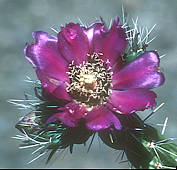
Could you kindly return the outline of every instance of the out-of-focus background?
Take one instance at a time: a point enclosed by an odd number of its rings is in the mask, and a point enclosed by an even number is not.
[[[35,72],[32,67],[27,61],[24,56],[23,50],[26,42],[33,42],[31,32],[38,30],[42,30],[55,35],[55,34],[49,27],[58,28],[68,22],[79,22],[78,17],[84,23],[89,25],[102,15],[107,23],[113,18],[121,15],[121,8],[123,3],[126,12],[130,15],[130,22],[132,16],[135,20],[138,15],[141,24],[151,28],[154,24],[158,24],[150,36],[157,36],[156,40],[152,42],[148,49],[158,51],[160,55],[167,54],[161,60],[161,67],[163,68],[166,79],[165,84],[155,90],[158,95],[158,104],[165,102],[165,104],[148,122],[152,124],[160,130],[162,129],[158,124],[163,123],[167,115],[168,117],[168,125],[165,134],[168,137],[177,137],[177,49],[177,1],[175,0],[117,0],[27,0],[0,0],[0,168],[125,168],[129,167],[127,163],[121,164],[115,161],[118,153],[101,143],[101,145],[96,137],[90,152],[86,153],[87,147],[81,146],[75,146],[73,155],[69,155],[69,151],[61,155],[57,154],[48,166],[44,165],[45,157],[27,166],[27,162],[33,158],[32,149],[26,149],[22,150],[18,149],[19,141],[12,139],[18,132],[14,127],[20,117],[24,115],[26,111],[20,110],[7,102],[8,99],[24,99],[24,91],[33,92],[29,84],[23,81],[27,75],[36,80]],[[141,117],[148,113],[144,112]]]

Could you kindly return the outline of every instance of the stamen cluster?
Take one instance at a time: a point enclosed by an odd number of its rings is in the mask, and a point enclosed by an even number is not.
[[[111,93],[111,89],[112,83],[111,85],[112,80],[112,76],[111,67],[108,66],[109,62],[109,61],[105,62],[100,58],[104,55],[101,53],[95,53],[91,55],[87,53],[88,61],[86,62],[84,61],[81,65],[76,65],[75,66],[74,61],[70,64],[69,65],[69,71],[68,73],[70,81],[70,84],[68,84],[67,91],[72,98],[77,102],[83,104],[88,105],[89,107],[98,105],[103,104],[106,102]]]

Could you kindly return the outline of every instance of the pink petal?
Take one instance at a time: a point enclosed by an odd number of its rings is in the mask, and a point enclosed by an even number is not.
[[[70,23],[65,26],[67,27],[61,27],[61,32],[59,32],[58,37],[58,44],[63,56],[67,59],[68,62],[70,62],[73,60],[77,63],[75,64],[79,64],[85,60],[86,60],[86,56],[88,52],[89,45],[88,40],[85,34],[84,33],[84,29],[78,24]]]
[[[105,60],[109,59],[111,63],[111,65],[115,64],[115,63],[118,59],[125,48],[126,48],[127,44],[125,30],[119,25],[118,24],[118,18],[116,18],[111,28],[108,30],[105,29],[103,24],[97,23],[93,25],[93,26],[89,28],[92,29],[94,28],[92,42],[93,45],[92,46],[94,52],[99,53],[103,53],[103,60]],[[118,66],[116,67],[121,67],[122,63],[121,59],[119,62],[120,62]]]
[[[31,64],[37,69],[41,71],[47,76],[51,78],[58,79],[56,80],[68,81],[68,76],[66,73],[68,70],[68,64],[66,60],[61,56],[58,46],[57,42],[57,38],[46,33],[41,31],[36,31],[38,32],[33,32],[33,37],[35,41],[35,43],[30,45],[27,44],[24,50],[26,57]]]
[[[119,112],[117,113],[128,114],[133,113],[133,112],[141,110],[145,110],[147,108],[152,108],[156,103],[156,95],[154,92],[147,89],[129,89],[131,90],[121,91],[113,90],[112,94],[108,102],[108,106],[110,106],[112,110],[117,111]]]
[[[140,56],[132,62],[126,66],[119,72],[113,75],[113,89],[121,89],[140,88],[152,88],[157,87],[163,84],[165,80],[163,73],[161,73],[158,69],[160,60],[158,55],[157,52],[153,51],[148,51],[150,52],[146,52]]]
[[[46,124],[48,124],[56,121],[59,120],[67,126],[74,127],[78,126],[78,123],[80,119],[84,117],[87,111],[86,108],[80,105],[75,103],[76,102],[71,102],[73,103],[70,103],[66,105],[65,106],[65,107],[58,109],[62,111],[62,112],[57,113],[51,116],[46,122]]]
[[[120,130],[121,128],[122,127],[120,122],[116,116],[110,111],[103,106],[98,106],[94,108],[93,109],[93,110],[89,112],[87,116],[86,117],[86,124],[87,128],[91,130],[98,131],[104,129],[110,128],[113,125],[116,129]]]

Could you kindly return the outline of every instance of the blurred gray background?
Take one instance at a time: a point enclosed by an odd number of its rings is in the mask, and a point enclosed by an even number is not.
[[[32,88],[28,83],[24,82],[25,76],[29,76],[33,79],[37,78],[32,67],[27,61],[24,56],[23,50],[26,42],[33,42],[31,32],[38,30],[42,30],[56,35],[49,27],[59,28],[62,25],[71,21],[78,22],[78,17],[85,23],[89,24],[95,21],[96,18],[103,17],[108,24],[112,17],[121,16],[121,8],[122,4],[131,17],[135,19],[138,15],[141,24],[151,28],[154,24],[158,24],[152,34],[152,38],[157,34],[157,38],[151,44],[148,49],[153,50],[158,50],[160,55],[167,54],[161,61],[161,67],[163,68],[166,78],[165,84],[155,90],[158,95],[158,104],[165,102],[165,104],[148,122],[154,124],[159,130],[163,129],[155,124],[163,123],[166,116],[169,116],[168,125],[165,134],[168,137],[177,137],[177,88],[177,4],[176,0],[122,0],[0,0],[0,110],[0,168],[124,168],[129,167],[126,163],[122,164],[114,161],[119,153],[98,142],[97,136],[89,153],[86,153],[87,148],[83,146],[78,146],[74,148],[74,152],[71,156],[68,151],[62,155],[57,154],[48,166],[44,165],[45,157],[29,165],[26,164],[34,157],[30,154],[34,149],[26,149],[22,150],[18,149],[19,141],[12,139],[18,132],[14,127],[20,117],[24,115],[26,111],[20,110],[7,102],[8,99],[24,99],[24,91],[32,92]],[[142,113],[141,117],[145,117],[150,111]]]

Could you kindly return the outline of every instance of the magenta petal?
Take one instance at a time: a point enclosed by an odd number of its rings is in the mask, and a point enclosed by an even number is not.
[[[73,60],[77,63],[75,64],[79,64],[83,61],[86,60],[86,56],[88,52],[89,46],[88,40],[86,35],[84,33],[84,29],[78,24],[70,23],[65,26],[67,27],[62,27],[61,30],[58,35],[58,44],[63,56],[67,59],[68,62],[70,62]]]
[[[58,87],[54,90],[52,94],[57,98],[60,99],[62,99],[70,101],[71,99],[71,98],[68,94],[66,90],[66,85],[62,82],[60,82]]]
[[[61,112],[57,113],[51,116],[46,122],[46,124],[49,124],[59,120],[67,126],[72,127],[76,127],[77,125],[77,123],[78,121],[72,117],[70,115],[68,112]]]
[[[89,112],[87,116],[86,117],[86,124],[87,128],[91,130],[98,131],[104,129],[110,128],[113,125],[116,129],[120,130],[121,128],[122,127],[120,122],[116,116],[110,111],[103,106],[98,106],[95,108],[93,108],[93,110]]]
[[[158,55],[157,52],[153,51],[148,51],[150,52],[146,52],[140,56],[135,60],[126,66],[119,72],[113,75],[113,89],[121,89],[140,88],[152,88],[157,87],[163,84],[165,80],[163,73],[160,72],[158,68],[159,68],[159,64],[160,60]]]
[[[50,117],[46,122],[46,124],[50,124],[51,123],[59,120],[67,126],[72,127],[76,127],[78,122],[78,120],[73,117],[67,112],[60,112],[58,113],[57,113]]]
[[[57,121],[55,120],[59,120],[67,126],[74,127],[78,126],[78,121],[85,116],[86,112],[86,111],[85,107],[84,107],[80,105],[75,103],[75,102],[71,102],[73,103],[70,103],[66,105],[65,106],[65,107],[58,109],[62,111],[62,112],[57,113],[51,116],[46,122],[46,124],[48,124]]]
[[[43,72],[37,69],[36,72],[37,75],[39,79],[42,83],[42,87],[44,88],[50,93],[59,99],[60,99],[69,100],[67,101],[71,100],[71,99],[68,94],[66,90],[66,86],[64,82],[53,78],[51,78],[48,76]]]
[[[27,44],[24,50],[26,57],[33,66],[37,69],[43,72],[47,76],[55,79],[64,81],[68,81],[68,76],[66,72],[68,71],[68,64],[64,58],[61,55],[58,47],[57,38],[46,33],[41,31],[36,31],[38,32],[33,32],[33,37],[35,41],[35,43],[30,45]]]
[[[60,82],[60,80],[55,80],[55,83],[52,83],[51,79],[43,72],[39,69],[36,69],[36,73],[39,79],[42,83],[42,87],[44,88],[51,93],[59,86]]]
[[[156,94],[148,89],[131,89],[129,90],[123,91],[119,91],[113,90],[112,94],[108,102],[109,104],[107,105],[112,107],[111,108],[115,111],[122,112],[122,114],[128,114],[132,113],[136,111],[144,110],[147,108],[152,108],[155,104],[156,106]]]
[[[104,29],[104,27],[100,25],[95,25],[94,34],[92,42],[93,44],[94,52],[101,53],[103,53],[103,60],[105,60],[109,59],[112,65],[115,64],[116,61],[126,47],[127,45],[125,30],[126,29],[121,28],[120,24],[119,26],[118,23],[118,19],[116,18],[112,26],[109,30]],[[122,65],[121,61],[119,61],[120,66]]]
[[[97,36],[99,38],[102,36],[99,34],[103,34],[101,33],[106,31],[104,27],[104,24],[100,22],[96,22],[94,23],[88,28],[84,29],[84,33],[85,33],[88,39],[89,43],[89,53],[92,54],[95,52],[97,51],[94,51],[94,40]],[[97,47],[100,49],[102,49],[102,43],[99,42],[99,44],[97,44]]]

